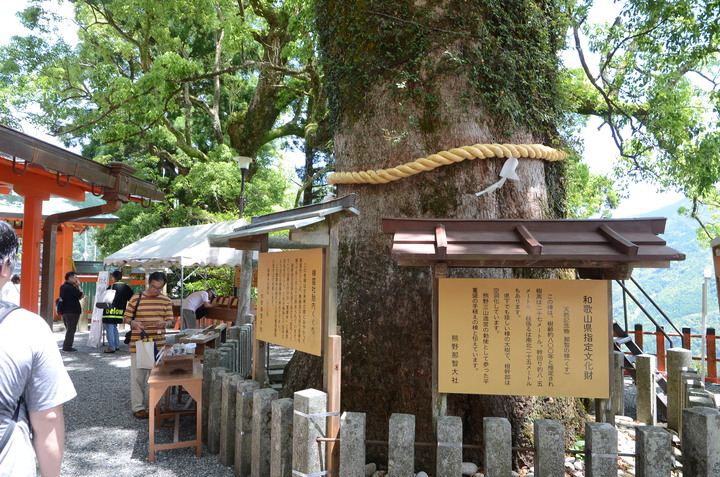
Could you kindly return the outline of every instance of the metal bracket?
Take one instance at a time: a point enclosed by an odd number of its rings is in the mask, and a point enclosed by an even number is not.
[[[18,172],[17,167],[17,157],[13,155],[13,160],[12,169],[15,174],[19,176],[22,176],[27,170],[29,161],[23,161],[23,168],[22,172]]]
[[[65,174],[58,171],[56,173],[56,182],[59,187],[64,187],[68,185],[72,176],[69,174]],[[66,179],[64,183],[61,183],[60,179],[62,175],[64,175]]]

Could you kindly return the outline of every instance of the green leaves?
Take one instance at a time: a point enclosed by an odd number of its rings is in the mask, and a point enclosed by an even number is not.
[[[600,25],[590,25],[587,20],[589,1],[574,9],[575,27],[587,34],[589,50],[597,59],[594,63],[589,60],[588,51],[584,51],[586,74],[580,85],[576,74],[566,74],[565,91],[571,105],[580,113],[601,116],[611,130],[621,156],[615,174],[622,183],[637,180],[650,180],[662,187],[682,191],[690,198],[704,199],[715,194],[716,185],[720,180],[720,152],[718,148],[718,132],[717,59],[720,10],[714,1],[653,2],[641,0],[623,2],[623,10],[614,21]]]
[[[14,40],[0,51],[0,122],[17,126],[23,121],[33,123],[61,138],[67,144],[82,144],[83,154],[102,162],[125,161],[137,168],[139,176],[151,181],[167,193],[167,202],[149,209],[124,208],[119,222],[98,236],[108,252],[162,226],[201,223],[237,217],[241,178],[232,157],[240,154],[255,158],[245,189],[248,214],[260,214],[288,205],[289,174],[269,158],[277,154],[270,142],[280,138],[304,136],[306,123],[322,124],[326,109],[317,70],[305,66],[314,62],[315,40],[308,32],[313,20],[312,3],[298,0],[236,2],[232,0],[142,0],[73,0],[79,42],[71,46],[59,39],[57,18],[49,8],[54,0],[34,0],[21,16],[33,34]],[[311,128],[313,137],[324,137],[317,127]]]

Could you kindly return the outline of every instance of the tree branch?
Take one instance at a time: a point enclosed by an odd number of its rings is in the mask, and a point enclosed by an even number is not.
[[[209,160],[208,156],[198,149],[193,147],[185,141],[185,138],[182,132],[175,128],[164,114],[162,118],[163,125],[176,137],[176,146],[190,157],[206,162]]]

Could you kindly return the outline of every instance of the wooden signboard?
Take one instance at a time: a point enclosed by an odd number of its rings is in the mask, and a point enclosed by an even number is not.
[[[483,279],[441,278],[439,282],[439,377],[438,382],[439,392],[446,393],[601,398],[609,398],[609,318],[608,311],[609,281],[594,280]]]
[[[323,249],[304,250],[270,253],[260,253],[258,263],[258,286],[256,339],[291,348],[321,357],[322,343],[323,269]]]

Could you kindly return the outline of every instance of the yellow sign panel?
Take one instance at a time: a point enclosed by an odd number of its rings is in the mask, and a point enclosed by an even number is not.
[[[256,333],[258,339],[319,356],[321,352],[323,289],[323,249],[318,249],[268,253],[260,253],[258,263],[258,287]]]
[[[439,392],[446,393],[602,398],[609,398],[609,323],[608,306],[609,282],[597,280],[482,279],[446,278],[439,281]]]

